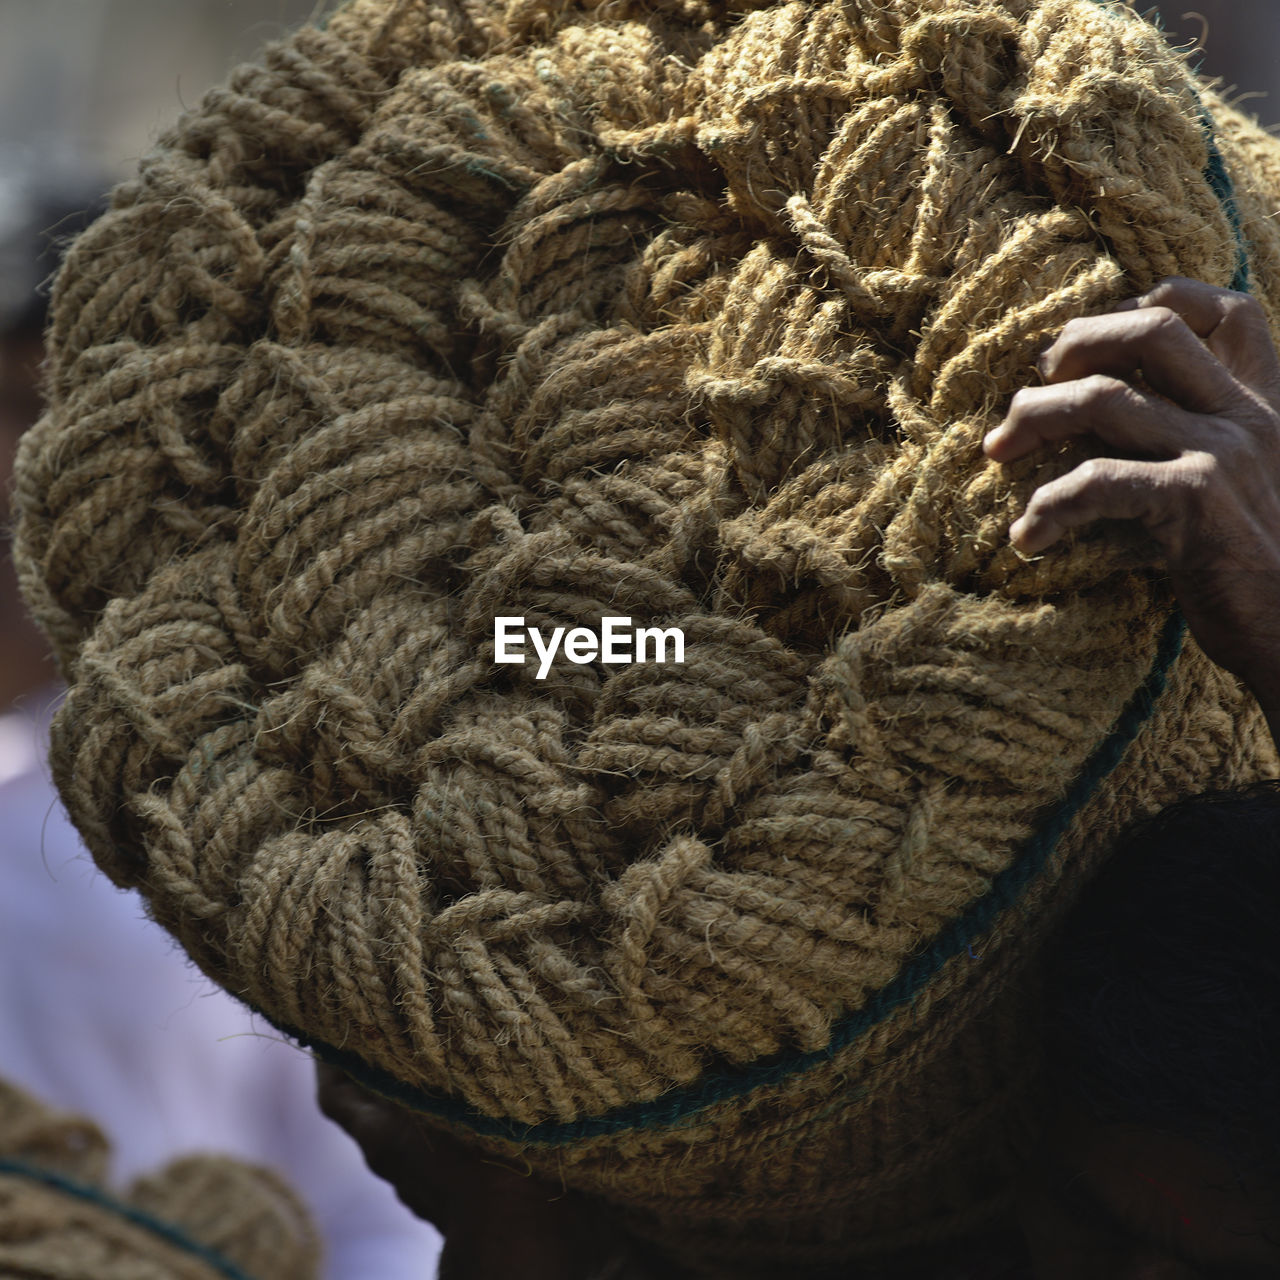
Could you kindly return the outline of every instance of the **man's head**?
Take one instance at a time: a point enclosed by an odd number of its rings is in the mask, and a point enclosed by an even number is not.
[[[1280,899],[1280,787],[1267,783],[1238,794],[1208,794],[1172,807],[1133,831],[1072,916],[1050,959],[1045,995],[1049,1120],[1037,1187],[1027,1198],[1024,1215],[1039,1274],[1047,1280],[1071,1277],[1250,1277],[1280,1274],[1280,1016],[1280,951],[1275,910]]]

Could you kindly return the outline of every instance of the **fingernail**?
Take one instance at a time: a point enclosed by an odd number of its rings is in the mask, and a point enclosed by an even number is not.
[[[1012,523],[1009,529],[1009,540],[1015,544],[1019,541],[1020,537],[1026,526],[1026,517],[1022,516]]]
[[[1002,422],[986,434],[983,440],[983,450],[990,455],[999,445],[1007,433],[1006,423]]]

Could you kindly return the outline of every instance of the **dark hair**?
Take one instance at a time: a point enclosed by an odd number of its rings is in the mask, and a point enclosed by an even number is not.
[[[1046,961],[1045,1034],[1048,1083],[1053,1095],[1073,1103],[1098,1121],[1150,1127],[1202,1143],[1230,1161],[1241,1174],[1280,1182],[1280,783],[1262,783],[1240,793],[1210,793],[1177,804],[1129,831],[1070,917]]]

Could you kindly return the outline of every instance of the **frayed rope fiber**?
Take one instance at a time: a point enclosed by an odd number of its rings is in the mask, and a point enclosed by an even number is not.
[[[958,1238],[1005,1206],[1037,1057],[1029,1025],[1037,948],[1130,820],[1205,786],[1236,786],[1276,770],[1257,707],[1183,637],[1152,547],[1128,527],[1095,528],[1030,563],[1009,548],[1006,531],[1037,485],[1081,461],[1086,444],[999,468],[980,445],[1059,328],[1175,273],[1252,288],[1271,317],[1280,301],[1280,153],[1271,137],[1225,106],[1130,9],[1088,0],[868,0],[764,6],[637,0],[358,0],[267,52],[180,121],[69,255],[55,290],[46,411],[19,457],[17,563],[72,688],[54,731],[53,767],[68,807],[102,868],[145,898],[204,971],[300,1039],[449,1127],[615,1205],[631,1227],[696,1275],[782,1276]],[[606,616],[684,632],[685,662],[498,664],[494,618],[597,631]]]

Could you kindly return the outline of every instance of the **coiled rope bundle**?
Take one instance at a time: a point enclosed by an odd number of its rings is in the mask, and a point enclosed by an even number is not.
[[[209,975],[381,1091],[627,1208],[632,1224],[697,1269],[766,1272],[949,1238],[998,1209],[1010,1181],[1003,1131],[1031,1076],[1023,980],[1038,942],[1127,821],[1189,791],[1250,781],[1275,765],[1255,707],[1188,643],[1145,542],[1100,528],[1029,564],[1007,546],[1007,527],[1036,485],[1080,460],[1079,447],[1004,469],[984,461],[979,445],[1060,325],[1174,273],[1253,286],[1271,314],[1280,300],[1279,158],[1274,141],[1198,87],[1158,34],[1125,9],[1084,0],[839,0],[748,8],[691,0],[354,1],[321,30],[302,30],[185,117],[71,252],[56,289],[47,411],[20,457],[18,557],[27,596],[55,642],[72,691],[55,727],[54,768],[68,807],[104,870],[135,887]],[[494,617],[523,615],[529,626],[599,628],[605,615],[685,632],[685,663],[496,664]]]
[[[223,1156],[187,1156],[136,1182],[122,1198],[103,1189],[109,1149],[105,1136],[89,1121],[52,1110],[9,1083],[0,1081],[0,1275],[7,1277],[55,1277],[66,1280],[313,1280],[318,1275],[319,1241],[303,1204],[273,1173]]]

